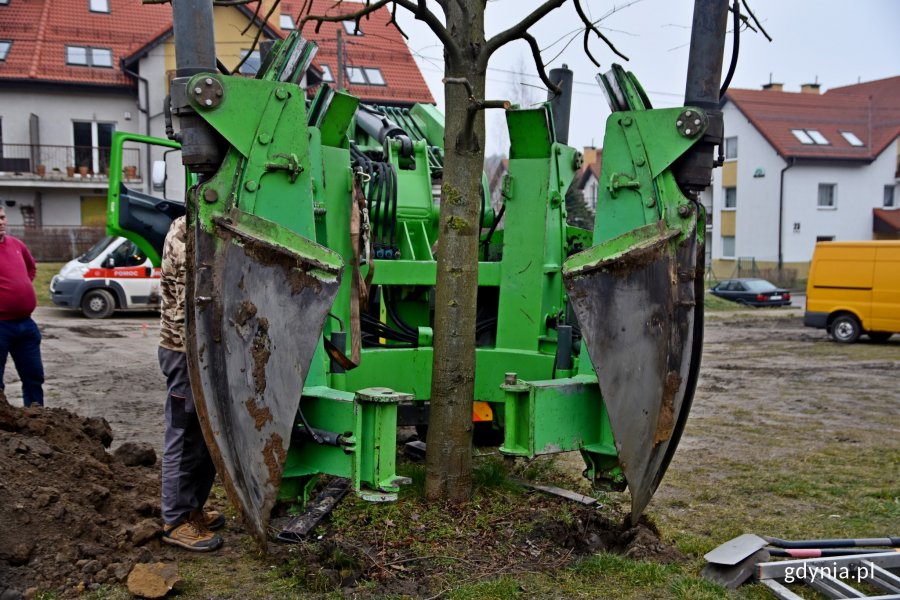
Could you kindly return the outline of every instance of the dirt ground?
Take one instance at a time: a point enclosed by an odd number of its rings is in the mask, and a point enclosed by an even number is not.
[[[154,313],[117,313],[114,319],[92,322],[71,311],[40,307],[35,315],[44,337],[42,349],[46,375],[46,405],[72,412],[21,410],[21,392],[12,364],[7,365],[6,394],[12,407],[0,411],[0,495],[0,588],[60,590],[65,596],[102,583],[121,582],[134,561],[179,560],[178,553],[152,539],[157,521],[158,465],[128,467],[111,452],[126,442],[142,442],[161,452],[164,381],[156,361],[158,315]],[[673,530],[702,530],[703,515],[724,501],[708,489],[724,478],[717,465],[727,464],[734,471],[777,465],[801,449],[806,453],[878,448],[884,452],[888,485],[896,486],[900,432],[900,335],[883,345],[862,341],[849,347],[832,343],[822,331],[803,328],[799,309],[717,312],[707,317],[703,364],[693,411],[678,453],[649,511],[658,523]],[[229,525],[228,548],[240,548],[241,529],[236,523]],[[42,531],[33,541],[22,541],[19,531]],[[871,535],[898,534],[882,531]]]

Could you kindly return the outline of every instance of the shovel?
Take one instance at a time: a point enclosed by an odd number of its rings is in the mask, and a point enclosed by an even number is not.
[[[823,553],[827,549],[838,549],[880,546],[900,548],[900,537],[860,538],[840,539],[785,540],[777,538],[752,534],[744,534],[722,544],[703,556],[708,562],[721,565],[735,565],[766,546],[773,546],[780,549],[799,550],[814,553],[819,552],[814,556],[826,556],[849,554],[855,553],[850,550],[843,550],[837,555],[831,552]],[[802,557],[797,553],[786,553],[770,550],[771,554],[775,556],[785,556]]]

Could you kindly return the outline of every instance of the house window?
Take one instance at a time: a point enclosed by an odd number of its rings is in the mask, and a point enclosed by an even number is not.
[[[330,83],[334,82],[334,78],[331,72],[329,67],[326,65],[320,65],[322,72],[322,81]]]
[[[101,123],[90,121],[73,121],[74,167],[86,167],[95,174],[99,174],[109,167],[110,151],[112,135],[115,130],[115,123]]]
[[[280,16],[279,25],[281,29],[286,30],[294,30],[295,26],[294,22],[291,16],[286,14],[281,14]]]
[[[725,159],[737,159],[738,155],[738,137],[729,137],[725,139]]]
[[[7,5],[9,4],[9,0],[0,0],[0,5]]]
[[[884,191],[883,206],[886,208],[891,208],[895,206],[895,187],[892,185],[887,185],[884,187]]]
[[[352,20],[346,20],[342,21],[343,27],[346,33],[350,35],[361,36],[363,35],[362,29],[357,27],[357,22]]]
[[[5,61],[6,58],[11,47],[12,41],[2,40],[4,41],[0,41],[0,61]]]
[[[792,129],[791,132],[803,145],[830,145],[830,142],[818,130],[812,129]]]
[[[347,67],[347,71],[348,80],[353,84],[376,85],[386,85],[383,77],[379,69],[375,68],[361,67]]]
[[[370,85],[385,85],[385,81],[379,69],[375,68],[364,68],[365,75]]]
[[[736,195],[736,187],[724,187],[725,195],[724,208],[728,209],[732,209],[736,208],[736,204],[737,200]]]
[[[818,189],[818,207],[821,209],[831,209],[836,208],[836,184],[819,184]]]
[[[112,52],[110,49],[73,46],[66,46],[66,63],[72,65],[79,65],[97,67],[112,68]]]
[[[854,133],[847,131],[840,131],[842,136],[851,146],[858,147],[865,145]]]
[[[89,10],[93,12],[110,13],[109,0],[89,0]]]
[[[835,237],[836,236],[830,235],[818,235],[816,238],[816,242],[827,242],[834,241]]]
[[[735,236],[722,236],[722,254],[723,258],[735,258]]]
[[[246,75],[256,75],[261,65],[260,55],[259,51],[253,51],[247,59],[241,66],[239,70],[240,73]],[[249,51],[247,50],[241,50],[241,57],[242,61],[246,57]]]

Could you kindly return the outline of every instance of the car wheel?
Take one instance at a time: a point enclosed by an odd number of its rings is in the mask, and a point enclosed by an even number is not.
[[[887,341],[892,337],[892,332],[867,332],[867,335],[871,341],[878,343],[882,343]]]
[[[102,289],[94,289],[87,292],[82,298],[81,307],[83,314],[87,317],[93,319],[100,319],[107,318],[113,314],[115,307],[115,302],[113,296],[109,291]]]
[[[853,315],[840,315],[831,323],[831,335],[834,341],[841,343],[852,343],[857,341],[861,333],[861,326],[858,320]]]

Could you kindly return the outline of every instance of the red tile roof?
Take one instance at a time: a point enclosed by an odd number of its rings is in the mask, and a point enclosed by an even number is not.
[[[726,95],[783,158],[834,159],[873,161],[900,133],[900,76],[887,79],[831,89],[823,95],[761,90],[730,89]],[[829,145],[803,144],[792,134],[791,129],[804,129],[817,130],[829,141]],[[852,146],[840,133],[851,132],[862,142],[863,146]]]
[[[434,99],[403,37],[393,25],[389,25],[391,15],[387,7],[382,7],[360,22],[361,36],[354,36],[345,32],[341,22],[323,22],[317,34],[314,21],[306,23],[301,33],[306,38],[316,42],[320,46],[314,62],[319,65],[326,65],[333,76],[337,78],[337,32],[341,28],[344,44],[345,64],[349,67],[366,67],[379,69],[385,81],[385,86],[352,84],[344,77],[344,83],[350,93],[359,97],[365,102],[402,103],[435,103]],[[333,0],[313,0],[310,15],[340,15],[352,13],[363,7],[362,3],[347,3],[338,4]],[[282,0],[279,6],[283,14],[290,14],[299,25],[299,15],[305,0]]]
[[[142,5],[140,0],[109,0],[110,13],[90,12],[88,0],[10,0],[8,5],[0,5],[0,39],[13,41],[6,59],[0,63],[0,80],[43,81],[105,86],[128,87],[133,86],[133,80],[122,72],[119,66],[119,60],[137,50],[171,24],[171,5]],[[66,65],[66,49],[69,45],[112,50],[112,68]]]
[[[876,207],[873,211],[873,232],[877,233],[900,234],[900,210],[894,209],[890,210]]]

